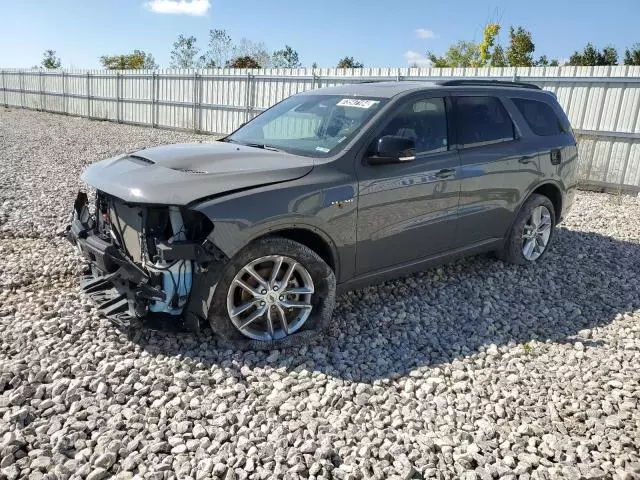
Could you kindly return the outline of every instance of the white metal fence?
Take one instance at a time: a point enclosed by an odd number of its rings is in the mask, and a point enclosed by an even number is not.
[[[440,80],[464,77],[488,79],[517,79],[534,83],[555,93],[570,119],[579,140],[581,159],[579,174],[583,186],[640,191],[640,66],[617,66],[613,67],[544,67],[522,68],[401,69],[385,68],[345,69],[271,69],[267,70],[215,69],[113,71],[95,70],[44,71],[0,69],[0,101],[7,107],[19,107],[105,120],[167,128],[178,128],[210,133],[227,133],[281,99],[298,92],[321,87],[370,80]]]

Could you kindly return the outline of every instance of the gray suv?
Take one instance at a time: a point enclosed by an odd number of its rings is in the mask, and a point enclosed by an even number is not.
[[[86,169],[82,178],[97,190],[95,197],[79,192],[67,236],[89,262],[81,285],[105,316],[132,332],[146,320],[162,320],[198,332],[206,320],[217,335],[238,348],[277,348],[306,341],[326,327],[331,320],[336,293],[424,269],[462,255],[493,251],[504,261],[524,265],[539,261],[552,243],[554,228],[570,209],[576,189],[577,146],[569,122],[553,94],[525,83],[489,81],[460,80],[437,82],[366,82],[305,92],[285,99],[219,141],[148,148],[98,162]]]

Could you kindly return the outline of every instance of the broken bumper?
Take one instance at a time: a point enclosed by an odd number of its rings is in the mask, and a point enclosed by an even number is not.
[[[106,242],[90,231],[78,218],[74,219],[67,232],[67,239],[76,246],[88,264],[80,283],[82,289],[96,306],[99,312],[121,328],[127,329],[137,325],[140,321],[139,312],[140,300],[137,286],[145,283],[149,278],[144,272],[129,261],[112,245]]]
[[[67,228],[66,237],[75,246],[87,262],[87,267],[81,279],[81,288],[96,306],[99,312],[120,328],[129,332],[149,320],[154,324],[168,324],[184,326],[193,331],[199,331],[200,320],[207,317],[210,300],[222,270],[228,261],[227,257],[207,239],[199,243],[187,241],[157,242],[157,257],[165,264],[183,261],[193,266],[191,291],[186,302],[177,314],[154,312],[152,306],[167,301],[168,296],[163,289],[162,272],[145,269],[135,262],[105,236],[98,234],[95,225],[96,219],[89,214],[87,195],[80,192],[74,204],[74,211],[71,224]]]

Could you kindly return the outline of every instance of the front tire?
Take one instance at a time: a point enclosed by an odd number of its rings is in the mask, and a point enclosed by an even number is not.
[[[208,319],[213,330],[227,345],[244,350],[266,350],[300,345],[311,341],[328,326],[334,309],[336,284],[334,272],[318,254],[300,243],[280,237],[265,237],[249,244],[236,255],[225,268],[215,290],[209,311]]]
[[[506,262],[521,265],[526,265],[534,263],[544,256],[548,250],[553,238],[556,222],[556,213],[553,205],[548,197],[538,194],[533,194],[525,201],[506,239],[503,249],[497,253],[498,258]]]

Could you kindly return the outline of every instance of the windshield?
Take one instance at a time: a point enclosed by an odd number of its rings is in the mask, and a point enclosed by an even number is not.
[[[226,141],[263,148],[282,150],[291,153],[309,156],[320,157],[332,155],[349,141],[386,101],[387,99],[321,95],[302,95],[290,97],[266,111],[225,139]]]

